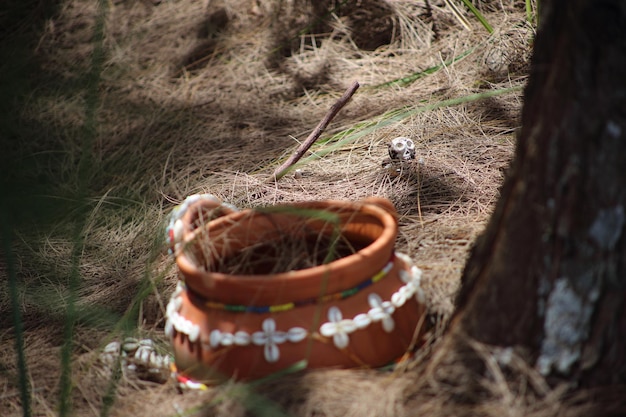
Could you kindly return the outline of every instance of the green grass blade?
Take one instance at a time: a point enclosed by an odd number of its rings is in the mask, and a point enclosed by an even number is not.
[[[102,417],[107,417],[113,404],[114,404],[117,392],[117,387],[120,380],[122,376],[122,358],[118,356],[118,358],[113,365],[113,368],[111,373],[111,377],[107,386],[106,392],[103,398],[103,403],[100,415]]]
[[[86,208],[88,207],[87,195],[88,185],[93,167],[93,144],[97,135],[97,118],[96,114],[99,102],[99,86],[104,60],[104,32],[107,4],[107,0],[99,0],[98,11],[94,31],[94,47],[91,66],[90,70],[85,79],[86,88],[85,105],[85,121],[82,128],[83,132],[83,140],[80,158],[77,169],[78,186],[76,195],[79,202],[80,211],[77,215],[73,230],[73,247],[71,257],[71,269],[68,287],[69,292],[63,335],[63,344],[61,350],[61,371],[59,391],[59,415],[63,417],[72,414],[71,394],[72,390],[72,359],[74,328],[77,317],[76,304],[80,280],[80,262],[85,243],[84,229],[87,218]]]
[[[242,404],[252,415],[260,417],[290,417],[279,404],[263,394],[259,394],[246,387],[245,387],[240,397]]]
[[[289,417],[279,405],[265,396],[254,392],[254,388],[265,383],[273,381],[287,375],[299,372],[305,370],[308,364],[307,360],[301,360],[286,368],[267,376],[248,383],[238,383],[215,396],[207,405],[212,406],[217,406],[228,398],[237,398],[251,414],[256,416]],[[206,405],[199,405],[183,410],[177,411],[176,417],[190,416],[200,411]]]
[[[493,29],[486,19],[480,12],[478,9],[476,9],[470,0],[461,0],[470,10],[474,15],[480,22],[490,34],[493,33]]]
[[[392,125],[412,116],[429,111],[435,110],[440,108],[454,106],[519,91],[524,87],[517,86],[503,89],[489,91],[441,101],[423,106],[393,110],[384,114],[376,120],[362,123],[355,127],[339,133],[324,141],[323,144],[330,144],[326,147],[321,149],[317,149],[313,154],[303,159],[293,166],[297,167],[324,156],[343,147],[347,144],[352,142],[379,129]]]
[[[539,6],[539,0],[535,0],[533,8],[533,0],[525,0],[525,4],[526,18],[528,22],[532,25],[538,26],[539,22],[539,12],[538,14]]]
[[[538,27],[540,22],[540,0],[536,0],[535,5],[536,27]]]
[[[306,369],[308,365],[308,360],[304,359],[293,364],[286,368],[269,375],[260,379],[251,382],[248,384],[252,387],[260,385],[280,378],[284,376],[302,371]]]
[[[310,209],[298,207],[286,206],[273,206],[261,207],[254,209],[259,212],[264,213],[283,213],[297,216],[304,217],[327,222],[337,226],[339,225],[340,218],[337,214],[325,210],[317,209]]]
[[[5,215],[8,211],[8,207],[2,207],[0,213],[0,236],[2,239],[2,249],[7,270],[8,281],[7,284],[11,305],[13,326],[15,335],[15,347],[17,359],[17,367],[19,383],[20,397],[22,405],[23,415],[25,417],[31,416],[31,389],[25,353],[23,325],[21,311],[21,304],[19,299],[17,277],[11,244],[11,240],[12,231],[8,220]]]
[[[466,57],[474,51],[474,47],[455,57],[446,61],[442,64],[431,67],[419,72],[417,72],[405,77],[393,80],[380,84],[371,87],[369,88],[375,89],[388,87],[393,86],[399,86],[404,87],[409,85],[415,81],[424,77],[432,74],[447,66],[451,65],[457,62]]]

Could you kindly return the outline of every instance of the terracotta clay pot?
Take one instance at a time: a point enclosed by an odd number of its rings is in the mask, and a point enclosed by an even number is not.
[[[335,367],[342,368],[383,366],[401,357],[420,335],[419,326],[425,310],[420,286],[421,272],[407,256],[393,251],[398,228],[394,208],[388,200],[370,199],[358,203],[338,201],[307,202],[261,209],[238,211],[211,198],[194,200],[173,214],[169,229],[169,239],[182,279],[171,298],[167,311],[166,334],[171,338],[177,371],[183,376],[199,381],[213,383],[232,378],[239,380],[256,379],[276,372],[305,359],[309,368]],[[288,246],[281,246],[285,245],[300,246],[309,251],[307,262],[315,264],[303,267],[297,263],[298,253]],[[280,255],[297,268],[286,272],[276,272],[276,260]],[[341,252],[350,247],[354,252]]]

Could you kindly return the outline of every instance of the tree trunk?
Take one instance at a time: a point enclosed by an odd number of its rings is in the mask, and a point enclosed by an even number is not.
[[[486,344],[522,348],[529,353],[532,364],[545,376],[566,378],[579,386],[594,387],[626,383],[626,89],[626,2],[622,0],[542,0],[541,26],[536,38],[531,75],[525,94],[521,131],[514,160],[502,189],[499,202],[485,232],[474,247],[465,269],[457,309],[450,326],[451,333],[466,336]]]

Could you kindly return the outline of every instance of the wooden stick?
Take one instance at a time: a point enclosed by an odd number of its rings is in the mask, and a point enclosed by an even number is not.
[[[345,104],[347,103],[359,87],[359,83],[355,81],[335,104],[331,107],[329,111],[313,131],[307,138],[296,150],[280,167],[275,170],[273,175],[274,181],[276,181],[284,176],[289,170],[306,152],[319,137],[328,125]]]

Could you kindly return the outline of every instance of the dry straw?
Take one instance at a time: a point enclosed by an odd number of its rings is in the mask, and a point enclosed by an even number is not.
[[[553,406],[560,397],[550,392],[535,396],[535,406],[515,386],[503,391],[503,381],[486,385],[485,402],[466,411],[452,408],[455,389],[445,383],[449,369],[418,380],[413,376],[425,372],[419,360],[412,361],[409,373],[324,371],[292,376],[254,386],[227,385],[204,393],[177,395],[172,385],[156,385],[113,373],[97,360],[99,348],[127,331],[163,340],[163,299],[170,295],[177,277],[160,241],[164,216],[187,195],[205,191],[242,208],[316,199],[360,199],[373,195],[390,198],[398,209],[400,226],[397,249],[410,254],[423,271],[431,311],[432,341],[416,358],[429,357],[453,308],[452,302],[467,252],[488,217],[513,149],[526,67],[533,30],[526,22],[523,2],[479,2],[489,6],[480,11],[495,29],[490,36],[479,22],[467,15],[471,31],[459,26],[453,13],[441,2],[388,0],[389,21],[391,32],[388,43],[369,50],[359,48],[350,27],[359,16],[376,17],[371,2],[343,1],[344,8],[331,12],[325,25],[317,25],[311,1],[297,0],[288,2],[235,0],[227,2],[177,1],[108,2],[104,39],[104,60],[99,82],[92,173],[89,178],[87,203],[91,210],[84,233],[84,248],[78,256],[77,320],[71,350],[71,405],[75,415],[237,415],[269,413],[269,409],[302,416],[427,415],[541,415],[540,406]],[[80,80],[89,70],[97,10],[93,1],[67,0],[47,22],[36,51],[46,75],[21,112],[21,125],[45,126],[27,142],[33,157],[56,155],[35,166],[34,177],[52,179],[48,193],[58,201],[70,201],[76,188],[75,167],[80,155],[81,138],[75,128],[86,120]],[[24,340],[34,415],[55,415],[58,404],[60,330],[67,299],[65,278],[69,270],[75,212],[67,209],[48,229],[19,231],[14,244],[24,327]],[[275,182],[266,180],[313,129],[354,79],[363,85],[303,158],[298,179],[290,173]],[[396,177],[381,167],[389,140],[397,136],[410,136],[417,145],[417,160]],[[7,379],[0,407],[10,415],[20,413],[18,387]],[[13,341],[2,338],[0,349],[8,374],[15,375]],[[490,92],[486,99],[457,100],[480,92]],[[0,294],[1,312],[9,312],[9,299]],[[504,95],[493,92],[513,88]]]

